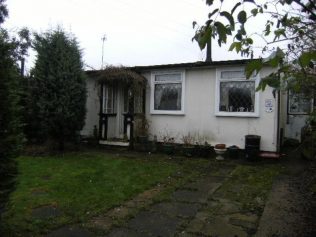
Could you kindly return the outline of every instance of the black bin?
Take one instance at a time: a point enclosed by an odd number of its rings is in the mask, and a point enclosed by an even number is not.
[[[253,160],[257,159],[260,151],[260,144],[261,136],[255,135],[246,135],[245,138],[245,153],[246,159]]]

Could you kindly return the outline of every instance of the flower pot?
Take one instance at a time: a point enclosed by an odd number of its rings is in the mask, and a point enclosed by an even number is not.
[[[175,150],[175,148],[174,144],[162,144],[162,149],[165,154],[170,155],[174,154]]]
[[[182,152],[184,156],[191,157],[194,155],[195,151],[195,147],[193,146],[183,146],[182,148]]]
[[[214,148],[217,149],[226,149],[226,145],[224,144],[216,144]]]
[[[139,135],[138,138],[138,142],[142,144],[144,144],[148,143],[148,135]]]
[[[235,159],[239,158],[239,155],[240,151],[239,147],[238,147],[234,145],[235,146],[232,146],[228,147],[228,154],[230,158]]]
[[[211,150],[211,146],[201,145],[197,147],[197,152],[198,156],[203,157],[209,157]]]
[[[220,160],[218,161],[223,160],[224,160],[224,156],[223,158],[224,153],[228,150],[226,148],[222,149],[214,148],[214,152],[215,151],[217,155],[216,160]]]

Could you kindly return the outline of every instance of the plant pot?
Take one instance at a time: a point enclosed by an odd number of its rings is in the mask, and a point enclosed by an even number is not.
[[[226,144],[216,144],[214,148],[217,149],[226,149]]]
[[[183,146],[182,148],[182,152],[184,156],[191,157],[194,155],[195,151],[195,147],[193,146]]]
[[[238,159],[239,157],[240,150],[239,147],[235,146],[232,146],[228,147],[228,154],[230,158],[234,159]]]
[[[162,144],[162,149],[165,154],[170,155],[174,154],[175,150],[175,148],[174,144]]]
[[[138,142],[142,144],[144,144],[148,143],[148,139],[149,141],[148,136],[149,135],[139,135],[138,138]]]
[[[200,145],[202,146],[198,146],[197,149],[198,156],[202,157],[206,157],[205,158],[210,156],[211,148],[211,146]]]
[[[224,160],[224,155],[223,157],[224,153],[228,150],[226,148],[222,149],[214,148],[214,150],[217,155],[216,160],[220,161],[223,160]]]

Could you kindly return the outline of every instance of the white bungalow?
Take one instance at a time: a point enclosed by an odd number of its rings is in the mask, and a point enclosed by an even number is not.
[[[197,139],[202,139],[211,144],[223,143],[228,146],[235,145],[245,148],[245,135],[257,135],[261,137],[260,149],[264,151],[278,151],[283,138],[288,137],[300,140],[301,131],[312,105],[309,100],[305,100],[298,96],[282,92],[273,94],[273,89],[268,87],[263,91],[255,91],[260,79],[272,73],[272,68],[264,67],[257,76],[254,76],[247,80],[244,73],[245,65],[249,60],[235,60],[230,61],[202,62],[120,68],[120,73],[113,73],[113,70],[88,71],[88,93],[86,125],[82,131],[83,135],[92,136],[95,125],[99,132],[100,143],[107,144],[114,140],[119,141],[124,139],[131,142],[135,136],[138,118],[143,114],[149,123],[149,133],[151,139],[157,138],[159,142],[166,135],[174,137],[176,142],[181,143],[181,137],[190,133]],[[126,143],[118,143],[122,145]]]

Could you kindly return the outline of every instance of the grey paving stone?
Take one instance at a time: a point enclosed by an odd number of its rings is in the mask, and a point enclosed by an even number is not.
[[[205,178],[205,179],[190,183],[184,186],[184,188],[186,188],[202,192],[206,192],[210,195],[211,194],[219,187],[224,180],[226,178],[220,177],[211,177],[209,178]]]
[[[44,219],[57,217],[63,214],[62,213],[62,212],[57,208],[53,206],[45,206],[37,208],[36,208],[32,210],[32,216],[33,218]]]
[[[229,224],[227,220],[223,218],[219,218],[217,217],[206,223],[200,232],[203,235],[208,236],[227,237],[246,237],[249,235],[240,227]]]
[[[139,213],[136,217],[129,221],[127,226],[132,229],[138,232],[139,233],[143,232],[149,234],[153,236],[164,236],[162,237],[169,236],[174,236],[176,232],[177,228],[181,223],[182,222],[180,218],[167,216],[156,212],[155,212],[144,211]]]
[[[113,230],[106,236],[109,237],[145,237],[149,236],[148,234],[140,232],[140,233],[135,231],[131,229],[125,228],[117,228]]]
[[[197,203],[189,203],[169,202],[164,202],[162,203],[158,203],[152,206],[151,209],[153,211],[159,212],[166,215],[171,216],[186,218],[190,218],[194,217],[199,209],[200,209],[201,205]]]
[[[173,194],[173,199],[177,201],[183,202],[194,203],[206,203],[208,196],[207,192],[200,192],[198,191],[184,190],[181,189],[176,191]]]
[[[234,225],[240,226],[249,229],[256,229],[259,218],[257,215],[251,214],[246,214],[236,213],[232,215],[230,215],[229,220],[230,223]]]
[[[241,207],[240,203],[236,202],[226,199],[222,199],[218,198],[218,199],[211,201],[210,201],[207,203],[209,208],[215,210],[217,214],[222,215],[237,213],[241,211]]]
[[[80,227],[72,226],[64,226],[66,227],[59,228],[45,236],[48,237],[90,237],[94,236],[92,233],[84,229],[78,228]]]

